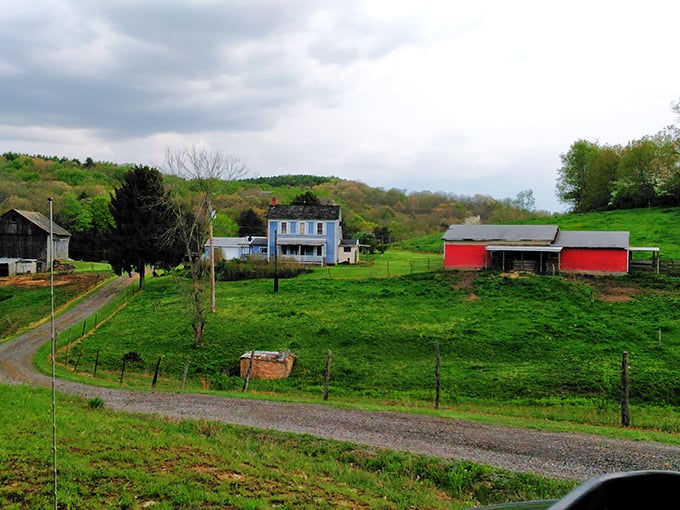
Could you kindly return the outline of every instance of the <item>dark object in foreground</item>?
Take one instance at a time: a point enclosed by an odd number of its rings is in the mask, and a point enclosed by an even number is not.
[[[518,510],[629,510],[645,509],[668,508],[674,506],[671,502],[675,500],[680,482],[680,472],[670,471],[636,471],[606,474],[596,477],[577,487],[559,501],[537,501],[505,504],[483,507],[487,510],[503,510],[507,509]]]

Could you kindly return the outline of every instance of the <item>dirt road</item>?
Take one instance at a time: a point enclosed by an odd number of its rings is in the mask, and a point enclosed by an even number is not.
[[[530,472],[557,478],[584,480],[606,472],[651,469],[680,470],[680,448],[658,443],[618,440],[591,435],[554,433],[481,424],[464,421],[403,413],[345,410],[323,405],[244,400],[199,394],[133,391],[101,388],[58,379],[56,386],[58,391],[90,398],[99,397],[111,409],[189,419],[196,418],[214,420],[226,423],[314,435],[378,447],[410,451],[443,458],[464,459],[520,472]],[[0,346],[0,383],[51,386],[51,379],[35,371],[31,361],[37,347],[50,340],[50,327],[48,323]],[[92,314],[131,281],[123,276],[100,289],[84,302],[58,318],[55,328],[60,331]]]

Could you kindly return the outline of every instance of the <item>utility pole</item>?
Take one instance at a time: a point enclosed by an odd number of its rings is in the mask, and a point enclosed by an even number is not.
[[[50,335],[51,337],[51,377],[52,411],[52,450],[53,456],[52,460],[53,466],[53,495],[54,509],[57,510],[58,506],[57,477],[57,440],[56,417],[56,343],[55,320],[54,274],[54,264],[55,258],[54,253],[55,249],[54,245],[53,222],[53,197],[48,198],[49,204],[50,226],[48,252],[48,261],[50,265],[50,285],[51,307]]]
[[[277,237],[277,229],[274,232],[274,292],[277,293],[279,289],[278,274],[278,253],[277,246],[278,242]]]
[[[209,239],[210,261],[210,274],[211,296],[210,309],[213,314],[216,310],[215,299],[215,264],[214,253],[213,230],[213,221],[216,215],[216,211],[213,210],[211,206],[210,207]]]

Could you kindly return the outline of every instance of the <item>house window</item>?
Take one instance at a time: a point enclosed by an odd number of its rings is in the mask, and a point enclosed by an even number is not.
[[[322,222],[318,222],[316,226],[316,229],[317,235],[323,235],[324,233],[324,223]]]
[[[348,253],[352,251],[352,247],[350,246],[346,246],[342,248],[345,253]]]
[[[305,233],[305,222],[300,222],[299,225],[299,232],[297,232],[301,235],[304,235]]]
[[[322,256],[323,256],[322,250],[322,246],[318,246],[317,249],[317,256],[321,257]]]
[[[287,234],[288,226],[287,222],[281,222],[281,234]]]

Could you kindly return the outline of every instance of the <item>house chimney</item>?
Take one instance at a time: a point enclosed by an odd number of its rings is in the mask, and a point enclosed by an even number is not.
[[[277,201],[276,197],[272,197],[272,200],[271,205],[273,206],[277,205]]]

